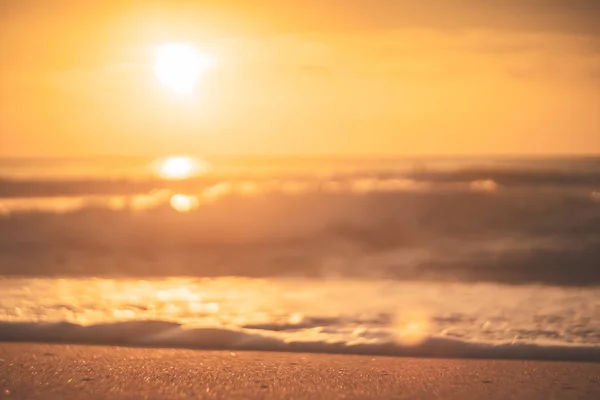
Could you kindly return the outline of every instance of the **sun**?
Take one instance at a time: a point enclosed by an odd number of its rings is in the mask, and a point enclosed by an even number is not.
[[[188,93],[192,91],[197,81],[201,74],[213,65],[213,59],[207,54],[199,53],[195,48],[187,44],[175,43],[158,46],[156,53],[156,59],[154,69],[157,78],[165,85],[174,91],[180,93]]]
[[[208,172],[209,169],[208,164],[195,158],[187,156],[171,156],[158,161],[155,168],[160,176],[165,179],[177,180],[180,179],[186,179]]]

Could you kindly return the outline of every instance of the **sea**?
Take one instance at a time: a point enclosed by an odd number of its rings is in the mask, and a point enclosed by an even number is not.
[[[205,349],[339,353],[396,356],[495,358],[600,361],[600,157],[211,157],[167,156],[156,159],[141,157],[107,157],[27,159],[0,159],[0,340]]]

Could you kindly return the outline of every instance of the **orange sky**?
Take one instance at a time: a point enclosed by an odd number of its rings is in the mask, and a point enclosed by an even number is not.
[[[157,154],[178,152],[205,154],[363,154],[600,153],[600,24],[600,2],[593,0],[500,0],[493,9],[476,0],[369,0],[304,0],[286,1],[270,0],[140,1],[8,0],[0,2],[0,156],[62,156],[102,154]],[[193,96],[181,96],[160,84],[152,72],[156,45],[170,42],[186,42],[214,56],[219,64],[201,77]]]

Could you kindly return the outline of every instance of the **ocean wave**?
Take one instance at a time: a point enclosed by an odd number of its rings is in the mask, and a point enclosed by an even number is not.
[[[600,362],[600,346],[562,343],[517,341],[493,342],[475,341],[443,336],[429,336],[420,338],[417,342],[406,342],[400,337],[385,335],[378,338],[366,338],[356,337],[350,340],[336,340],[313,338],[310,334],[300,335],[289,335],[284,332],[264,331],[257,329],[251,329],[220,327],[189,327],[168,321],[127,321],[86,326],[70,323],[28,323],[0,322],[0,341],[68,343],[155,347],[171,347],[199,349],[242,351],[266,351],[299,352],[424,357],[522,359]]]
[[[286,177],[263,179],[250,178],[225,179],[217,177],[206,177],[181,180],[150,179],[144,180],[106,180],[102,179],[34,181],[20,180],[0,180],[0,198],[11,199],[44,198],[61,197],[65,198],[103,196],[136,196],[159,192],[165,192],[199,194],[219,190],[240,195],[249,195],[278,193],[291,194],[314,193],[355,193],[421,191],[450,190],[464,191],[475,190],[493,191],[499,188],[499,184],[492,179],[484,177],[471,180],[443,181],[438,182],[380,173],[375,175],[326,177]]]
[[[221,170],[190,178],[179,180],[164,179],[148,174],[140,175],[133,172],[114,177],[100,175],[73,177],[59,173],[45,177],[30,175],[23,176],[6,174],[0,176],[0,198],[113,195],[133,196],[156,190],[197,193],[209,187],[225,182],[233,185],[250,184],[266,192],[275,188],[294,187],[298,190],[325,191],[340,188],[345,191],[360,190],[362,185],[366,183],[365,190],[401,190],[425,188],[432,189],[453,187],[494,189],[501,188],[583,188],[592,189],[600,186],[600,162],[580,160],[568,162],[546,164],[540,163],[498,163],[465,164],[452,167],[418,163],[393,169],[384,163],[380,165],[374,162],[367,168],[350,164],[331,169],[325,169],[316,167],[297,170],[282,168],[278,170],[274,165],[267,173],[263,169],[241,168],[229,173]]]
[[[593,288],[565,288],[536,285],[512,286],[493,284],[437,283],[355,279],[255,279],[231,277],[194,279],[172,278],[147,280],[127,279],[68,279],[46,278],[0,280],[0,290],[7,295],[0,299],[0,340],[202,348],[357,353],[367,354],[464,357],[555,358],[597,357],[600,346],[600,326],[595,307],[600,294]]]
[[[390,191],[388,185],[373,191],[364,182],[357,192],[306,192],[297,186],[289,186],[283,191],[258,194],[251,185],[235,187],[222,183],[210,187],[198,196],[159,191],[136,197],[4,200],[0,218],[0,274],[109,275],[120,274],[159,276],[170,274],[196,276],[234,275],[251,276],[370,276],[400,279],[451,279],[486,280],[517,283],[532,282],[572,285],[600,284],[600,209],[587,193],[522,193],[497,189],[494,182],[483,181],[465,190],[440,191],[414,190]]]

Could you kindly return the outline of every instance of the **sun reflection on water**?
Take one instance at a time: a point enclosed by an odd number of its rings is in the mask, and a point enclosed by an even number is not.
[[[178,180],[187,179],[207,173],[210,169],[209,164],[206,162],[197,158],[188,156],[172,156],[159,160],[154,163],[154,168],[160,177],[171,180]]]
[[[401,314],[397,319],[395,326],[396,341],[404,345],[415,346],[426,340],[430,334],[430,324],[429,319],[425,313],[413,311]]]
[[[179,212],[188,212],[198,207],[199,203],[198,198],[181,194],[175,194],[170,199],[170,204],[172,208]]]

